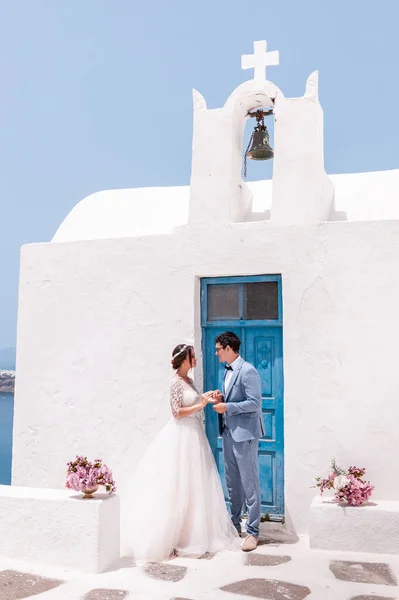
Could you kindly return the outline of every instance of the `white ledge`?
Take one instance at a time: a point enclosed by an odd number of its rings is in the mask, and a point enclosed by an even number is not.
[[[399,501],[381,501],[372,499],[368,504],[356,507],[338,504],[331,498],[315,497],[311,505],[309,534],[310,548],[335,551],[336,550],[388,554],[399,554]]]
[[[118,496],[98,493],[91,499],[83,499],[81,494],[65,490],[8,486],[0,485],[0,556],[52,566],[75,569],[80,571],[97,573],[104,572],[120,559],[120,509]]]

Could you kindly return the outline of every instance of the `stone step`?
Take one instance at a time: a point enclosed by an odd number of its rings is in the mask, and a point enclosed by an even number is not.
[[[309,534],[310,548],[317,549],[335,551],[337,550],[383,554],[399,554],[399,502],[393,501],[374,501],[362,506],[355,507],[337,504],[332,498],[325,498],[317,496],[313,499],[310,511]]]
[[[118,496],[98,493],[92,498],[84,498],[77,492],[60,489],[33,488],[0,485],[0,556],[38,564],[74,569],[86,572],[99,573],[104,571],[120,560],[120,505]]]

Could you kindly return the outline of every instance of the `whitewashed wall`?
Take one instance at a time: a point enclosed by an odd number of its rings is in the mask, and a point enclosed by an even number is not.
[[[207,109],[204,97],[194,91],[194,126],[191,186],[158,190],[115,190],[94,195],[79,203],[60,227],[51,244],[30,245],[22,248],[18,328],[13,467],[13,484],[52,487],[63,486],[66,462],[77,453],[102,457],[113,468],[122,497],[122,550],[127,544],[126,516],[129,505],[126,490],[137,460],[170,415],[168,400],[171,351],[176,344],[194,339],[198,353],[201,347],[199,292],[199,277],[282,273],[284,316],[285,427],[285,485],[287,522],[299,533],[306,532],[314,477],[327,471],[331,458],[366,466],[382,500],[399,496],[399,481],[391,476],[391,462],[397,448],[399,369],[395,368],[399,333],[399,222],[346,222],[348,205],[369,198],[368,206],[376,207],[376,191],[384,204],[381,217],[397,218],[397,194],[398,170],[386,175],[348,176],[335,198],[333,184],[323,169],[323,113],[318,101],[318,78],[315,72],[308,79],[304,97],[287,99],[273,83],[256,79],[240,84],[221,109]],[[273,183],[247,184],[241,177],[244,126],[248,110],[273,106],[276,119]],[[306,137],[307,152],[298,152]],[[366,218],[374,218],[375,211],[365,210]],[[331,218],[337,222],[311,224]]]
[[[124,501],[124,488],[141,453],[170,416],[167,397],[171,349],[179,342],[188,340],[195,334],[195,347],[200,350],[198,277],[282,273],[284,304],[285,446],[285,497],[287,517],[300,534],[307,531],[314,476],[326,473],[332,456],[345,466],[352,462],[366,467],[380,499],[399,499],[399,480],[392,476],[392,465],[399,443],[399,370],[397,366],[399,331],[399,221],[356,223],[330,223],[299,227],[274,227],[270,221],[210,227],[182,227],[169,236],[31,245],[22,248],[21,262],[14,434],[13,484],[52,487],[63,486],[65,464],[77,453],[100,456],[112,467]]]

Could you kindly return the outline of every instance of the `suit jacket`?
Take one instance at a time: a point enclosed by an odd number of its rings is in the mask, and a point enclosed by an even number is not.
[[[226,425],[230,430],[233,440],[237,442],[249,441],[254,439],[258,440],[263,436],[265,432],[262,413],[262,405],[261,382],[260,377],[254,366],[243,360],[241,356],[231,378],[223,400],[227,405],[227,411],[223,415],[219,415],[219,423],[220,433],[222,433],[223,425],[223,416]]]

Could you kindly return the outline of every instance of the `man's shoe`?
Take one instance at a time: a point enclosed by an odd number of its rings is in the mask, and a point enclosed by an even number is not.
[[[256,549],[258,544],[258,540],[255,536],[251,535],[247,535],[244,542],[242,546],[242,550],[245,552],[249,552],[254,550]]]

